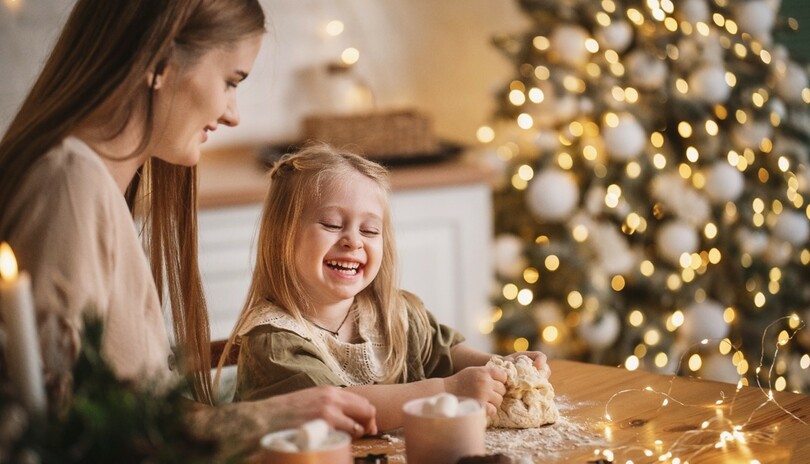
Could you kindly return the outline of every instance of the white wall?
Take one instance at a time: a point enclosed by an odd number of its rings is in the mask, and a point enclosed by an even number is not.
[[[210,146],[239,142],[296,140],[302,115],[317,111],[321,84],[315,79],[324,63],[337,57],[343,48],[352,46],[360,50],[361,56],[355,70],[362,75],[374,92],[379,107],[415,107],[433,116],[439,135],[453,140],[473,142],[475,129],[486,120],[495,107],[492,90],[511,76],[511,64],[489,43],[493,34],[520,31],[525,21],[514,0],[263,0],[271,28],[251,76],[240,88],[239,97],[242,124],[237,128],[217,131]],[[4,130],[41,67],[73,3],[67,0],[0,0],[0,131]],[[341,19],[346,25],[344,33],[336,38],[326,37],[322,28],[330,19]]]

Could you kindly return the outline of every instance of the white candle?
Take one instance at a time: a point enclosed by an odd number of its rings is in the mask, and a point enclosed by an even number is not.
[[[5,324],[6,340],[5,352],[9,375],[23,404],[31,413],[40,414],[45,413],[46,403],[42,377],[42,368],[31,287],[30,276],[24,272],[18,272],[16,260],[9,245],[4,242],[0,246],[0,307],[2,311],[2,318]]]

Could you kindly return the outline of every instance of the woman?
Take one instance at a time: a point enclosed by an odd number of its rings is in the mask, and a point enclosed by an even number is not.
[[[106,326],[101,350],[121,379],[154,381],[168,377],[172,360],[160,302],[171,306],[174,341],[180,353],[179,371],[186,376],[193,398],[205,405],[212,405],[208,318],[197,263],[196,196],[196,165],[208,133],[221,125],[234,126],[239,123],[234,91],[253,66],[264,31],[264,15],[258,0],[142,0],[134,1],[79,0],[40,75],[0,143],[0,240],[9,241],[22,268],[31,272],[40,325],[52,331],[42,338],[47,350],[75,358],[84,311],[92,310],[102,317]],[[195,409],[190,422],[204,432],[212,421],[244,424],[253,434],[295,425],[318,416],[353,434],[376,433],[373,407],[365,400],[337,389],[315,389],[260,402]],[[70,363],[55,363],[59,356],[47,356],[45,369],[51,393],[65,383]],[[143,234],[150,261],[145,258],[138,230]],[[53,325],[42,322],[56,320],[59,341],[54,341]]]

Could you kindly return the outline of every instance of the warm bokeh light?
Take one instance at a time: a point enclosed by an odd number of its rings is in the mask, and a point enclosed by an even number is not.
[[[480,126],[476,132],[476,137],[479,142],[483,144],[489,143],[493,141],[495,137],[495,131],[491,127],[487,126]]]
[[[360,53],[358,49],[351,47],[344,49],[341,55],[341,61],[348,65],[352,65],[359,61],[360,57]]]
[[[337,36],[344,32],[344,23],[339,20],[332,20],[327,23],[325,29],[326,33],[330,36]]]

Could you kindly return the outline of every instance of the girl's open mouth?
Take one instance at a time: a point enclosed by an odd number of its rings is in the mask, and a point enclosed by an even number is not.
[[[350,276],[354,276],[358,274],[364,267],[361,263],[350,261],[326,260],[325,265],[329,268],[343,275]]]

